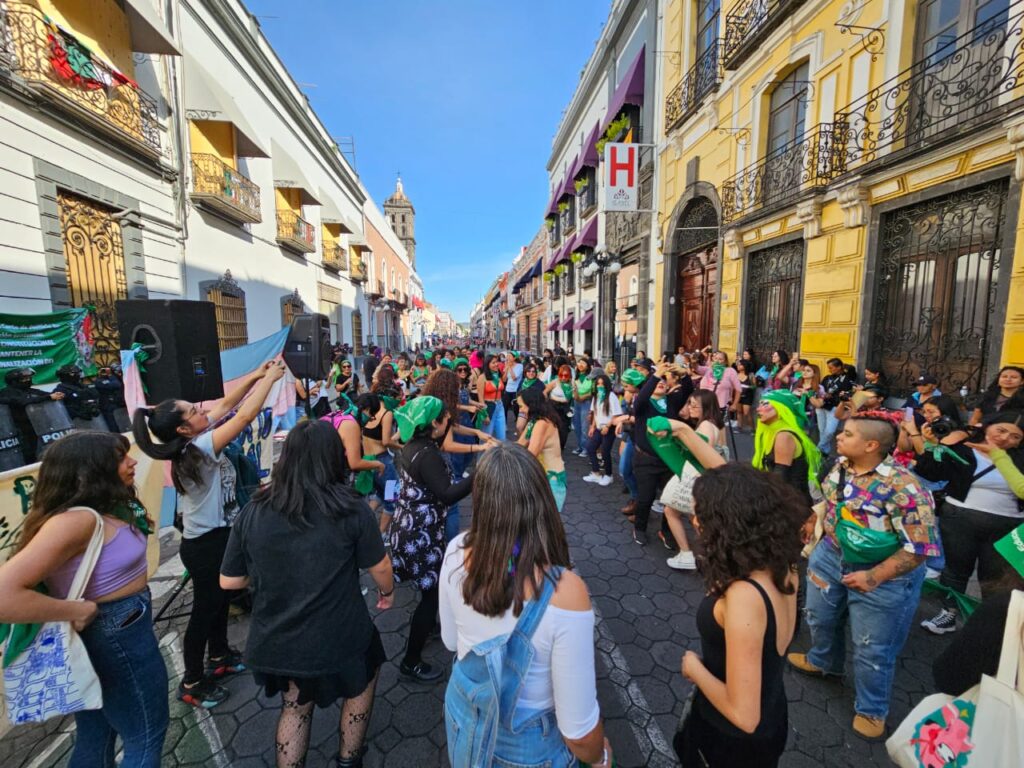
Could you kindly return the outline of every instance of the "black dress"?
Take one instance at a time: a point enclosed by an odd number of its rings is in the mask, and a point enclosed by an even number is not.
[[[691,712],[682,730],[675,735],[674,746],[684,768],[774,768],[785,748],[788,732],[788,707],[783,678],[784,658],[776,652],[777,630],[775,613],[770,599],[760,584],[751,579],[744,579],[758,590],[766,606],[767,621],[762,650],[760,723],[751,735],[743,732],[722,715],[700,691],[696,692]],[[726,682],[726,640],[724,630],[714,618],[714,606],[719,598],[707,595],[698,608],[696,623],[701,637],[703,664],[719,680]]]

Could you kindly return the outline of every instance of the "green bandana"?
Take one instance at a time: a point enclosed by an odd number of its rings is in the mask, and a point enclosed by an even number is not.
[[[968,465],[970,463],[947,446],[940,444],[929,444],[925,443],[925,450],[930,453],[932,457],[937,463],[941,463],[944,457],[949,457],[964,465]]]
[[[690,464],[702,474],[704,469],[682,442],[671,435],[671,426],[668,419],[662,416],[651,417],[647,422],[648,439],[655,452],[665,465],[669,467],[675,475],[680,475],[686,462]],[[669,433],[663,437],[656,435],[657,431]]]
[[[599,403],[603,403],[607,397],[607,389],[603,386],[598,386],[596,390]]]
[[[1018,573],[1024,576],[1024,523],[993,544],[994,548]]]
[[[357,474],[354,484],[354,488],[356,492],[363,496],[368,496],[373,492],[374,486],[374,470],[360,470]],[[363,461],[376,461],[376,456],[372,455],[363,455]]]
[[[397,422],[400,438],[404,444],[410,441],[417,428],[434,422],[443,413],[444,405],[440,399],[430,396],[422,396],[411,400],[405,405],[394,411],[394,415]]]
[[[433,358],[434,354],[433,352],[428,350],[424,352],[424,359],[429,360]]]
[[[380,399],[382,403],[388,411],[393,412],[399,407],[401,402],[400,398],[393,397],[388,395],[381,395]]]
[[[339,409],[345,414],[355,416],[359,410],[347,393],[341,393],[339,397]]]
[[[42,626],[42,623],[18,623],[12,624],[0,623],[0,645],[7,643],[3,654],[2,665],[5,669],[20,656],[33,642]],[[41,583],[35,587],[35,591],[45,595],[49,594],[44,584]]]
[[[540,380],[536,378],[530,379],[525,377],[521,386],[524,389],[528,388],[536,384],[541,384]]]
[[[572,401],[572,388],[571,384],[565,382],[561,382],[560,385],[562,391],[568,403]]]
[[[725,365],[721,363],[714,363],[712,366],[712,374],[713,378],[716,382],[721,381],[724,374],[725,369]]]
[[[463,357],[456,357],[453,363],[453,367],[457,367],[458,365],[463,364],[467,366],[467,367],[471,367],[467,358]]]
[[[791,433],[801,446],[808,465],[808,477],[812,484],[817,486],[817,474],[821,461],[821,456],[817,447],[806,433],[806,414],[799,398],[789,391],[783,390],[773,390],[763,394],[762,399],[771,403],[776,410],[778,416],[776,420],[769,424],[758,421],[755,434],[755,452],[752,463],[755,468],[763,470],[765,457],[771,452],[777,433],[785,431]]]
[[[440,365],[450,370],[454,368],[454,364],[453,361],[444,358],[439,360],[439,365]]]
[[[524,435],[525,439],[526,439],[528,443],[531,438],[537,419],[532,419],[528,421],[528,423]]]
[[[651,398],[650,401],[651,405],[663,416],[667,413],[667,403],[664,398],[659,399]]]
[[[622,373],[621,380],[623,383],[638,389],[646,379],[643,373],[631,368]]]
[[[593,386],[593,382],[588,376],[583,378],[577,379],[576,384],[577,393],[581,397],[588,397],[592,394]]]

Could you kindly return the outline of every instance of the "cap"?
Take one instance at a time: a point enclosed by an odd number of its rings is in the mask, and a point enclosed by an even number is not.
[[[928,373],[922,373],[915,381],[915,386],[930,385],[928,384],[935,385],[939,383],[936,377]]]
[[[652,360],[648,358],[637,358],[633,360],[633,365],[638,365],[644,368],[649,372],[654,369],[654,365]]]

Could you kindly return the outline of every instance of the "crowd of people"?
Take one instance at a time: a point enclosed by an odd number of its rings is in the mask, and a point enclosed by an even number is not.
[[[695,616],[702,643],[679,662],[695,698],[674,742],[683,766],[777,766],[789,731],[783,667],[818,676],[843,674],[847,623],[853,633],[854,732],[870,740],[884,736],[898,657],[909,634],[929,567],[946,593],[943,609],[921,626],[939,635],[961,630],[956,646],[980,637],[967,672],[951,649],[934,663],[938,687],[963,689],[995,669],[1010,590],[1024,586],[1024,561],[1007,563],[994,543],[1024,530],[1024,369],[1007,365],[969,412],[923,371],[909,399],[890,391],[880,365],[859,372],[836,357],[826,361],[827,375],[799,354],[777,349],[763,364],[750,349],[731,365],[725,352],[708,348],[649,358],[640,351],[627,368],[555,347],[538,355],[465,347],[368,356],[360,369],[340,349],[327,377],[297,392],[304,417],[290,430],[270,482],[241,505],[228,447],[252,419],[284,367],[269,362],[212,409],[174,399],[134,413],[134,438],[146,454],[169,462],[182,520],[181,556],[196,593],[183,643],[185,673],[176,696],[193,707],[214,708],[228,695],[221,678],[249,670],[267,695],[281,698],[276,744],[278,766],[304,764],[314,709],[342,701],[338,766],[361,766],[378,673],[387,658],[358,579],[367,570],[377,587],[376,609],[391,609],[397,584],[418,593],[397,671],[411,683],[437,685],[450,671],[423,658],[424,647],[435,630],[455,656],[444,698],[451,765],[613,765],[596,694],[593,608],[574,566],[561,515],[573,484],[621,485],[623,518],[636,545],[647,546],[653,517],[671,569],[700,572],[707,593]],[[19,550],[0,570],[0,621],[69,620],[80,630],[107,694],[102,712],[80,712],[72,765],[112,764],[114,733],[123,740],[126,766],[157,766],[167,721],[166,676],[153,633],[143,554],[153,520],[135,496],[127,440],[117,435],[81,432],[47,449]],[[92,530],[87,506],[102,514],[106,544],[84,602],[62,600]],[[252,595],[252,617],[244,653],[227,644],[228,601],[239,589]],[[960,606],[974,572],[981,583],[982,607],[964,624]],[[798,594],[804,594],[810,647],[790,653],[799,622]],[[734,435],[752,431],[753,459],[740,462]],[[587,460],[587,470],[572,478],[566,451]],[[473,514],[467,527],[458,507],[472,493]],[[119,656],[110,648],[130,638],[134,653]]]

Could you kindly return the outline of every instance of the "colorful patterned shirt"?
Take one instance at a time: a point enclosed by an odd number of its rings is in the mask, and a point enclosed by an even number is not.
[[[940,555],[940,549],[931,493],[924,488],[916,476],[887,456],[875,469],[857,476],[847,468],[844,488],[842,493],[844,513],[854,522],[871,530],[893,532],[899,536],[904,550],[913,554],[929,557]],[[835,546],[836,502],[839,497],[840,467],[848,461],[842,457],[822,484],[822,490],[827,502],[824,526],[826,536]]]

